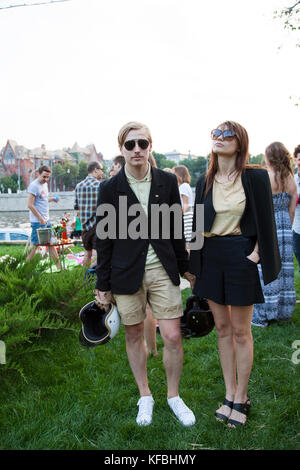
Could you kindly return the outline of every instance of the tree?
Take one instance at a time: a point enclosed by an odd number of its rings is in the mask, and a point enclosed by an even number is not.
[[[280,10],[276,10],[274,13],[274,18],[284,20],[284,28],[294,33],[299,33],[300,29],[300,0],[294,0],[290,7],[286,7]],[[296,97],[290,96],[289,99],[295,101],[295,106],[299,106],[300,97]],[[299,35],[296,39],[296,47],[300,47],[300,40]]]
[[[58,188],[62,185],[64,172],[63,167],[60,163],[56,163],[58,164],[55,164],[52,170],[52,175],[55,180],[57,188]]]
[[[176,166],[176,162],[172,161],[174,160],[164,159],[166,160],[162,162],[162,169],[167,168],[174,168]]]
[[[18,188],[18,184],[12,176],[5,176],[0,179],[0,184],[1,192],[8,193],[8,189],[10,188],[12,193],[17,193]]]
[[[252,156],[251,154],[249,161],[250,159],[250,164],[256,164],[260,165],[265,166],[264,159],[264,155],[262,154],[258,154],[260,155]]]
[[[26,186],[21,176],[20,179],[20,189],[21,191],[26,189]],[[16,173],[11,176],[11,177],[17,184],[18,187],[19,185],[19,178],[17,174]]]
[[[66,190],[75,188],[77,179],[79,173],[79,169],[78,166],[70,163],[67,163],[62,166],[63,170],[62,180],[65,186]]]
[[[78,169],[78,180],[80,181],[84,180],[87,176],[88,175],[87,166],[87,162],[83,160],[79,162]]]
[[[188,168],[191,178],[191,186],[195,186],[197,181],[200,176],[201,175],[206,173],[208,163],[207,158],[200,156],[198,158],[194,159],[186,159],[180,162],[180,165],[184,165]]]
[[[295,0],[291,6],[283,8],[284,9],[277,11],[277,9],[274,13],[275,18],[279,18],[284,20],[284,27],[285,29],[289,29],[291,31],[295,31],[300,30],[300,0],[296,1],[295,3]],[[300,47],[300,44],[297,44],[297,47]]]
[[[157,162],[157,167],[161,169],[164,168],[168,167],[167,166],[165,163],[167,159],[166,158],[164,154],[158,153],[154,151],[152,152],[154,159],[155,157],[156,164]]]

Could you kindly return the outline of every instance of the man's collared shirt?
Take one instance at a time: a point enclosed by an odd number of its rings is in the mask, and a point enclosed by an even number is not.
[[[135,194],[147,216],[148,214],[148,207],[149,197],[151,186],[152,176],[151,169],[151,165],[149,164],[147,172],[143,179],[139,180],[135,179],[127,170],[125,165],[125,174],[128,182],[131,188]],[[145,269],[151,269],[162,266],[162,265],[151,244],[149,244],[146,260]]]
[[[79,213],[79,218],[81,222],[82,228],[83,231],[87,231],[93,227],[96,223],[96,217],[97,203],[98,193],[100,182],[99,180],[92,176],[87,176],[84,180],[77,184],[75,190],[75,203],[78,207]]]

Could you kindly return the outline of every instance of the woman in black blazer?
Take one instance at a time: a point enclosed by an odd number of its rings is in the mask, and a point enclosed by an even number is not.
[[[212,150],[208,173],[200,177],[196,189],[193,232],[197,226],[195,218],[197,204],[204,204],[204,241],[202,249],[193,249],[192,242],[190,256],[190,271],[196,278],[193,291],[197,296],[207,298],[214,317],[218,337],[219,355],[225,383],[226,394],[223,404],[216,412],[216,418],[233,427],[244,424],[251,404],[247,392],[253,359],[253,342],[251,330],[252,304],[264,302],[256,263],[261,263],[265,285],[276,278],[280,270],[280,260],[273,209],[272,193],[267,171],[261,167],[246,165],[249,158],[247,131],[239,124],[228,120],[212,131]]]

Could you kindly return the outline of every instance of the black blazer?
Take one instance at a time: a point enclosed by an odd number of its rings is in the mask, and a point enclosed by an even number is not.
[[[274,213],[272,193],[268,173],[265,169],[247,168],[242,174],[242,182],[246,198],[246,206],[240,222],[241,231],[243,236],[252,238],[258,240],[259,252],[264,284],[267,284],[276,279],[281,268],[281,264]],[[212,195],[212,187],[204,198],[204,193],[206,184],[205,175],[202,175],[199,179],[196,186],[195,204],[204,204],[204,232],[209,232],[212,226],[216,213],[213,206]],[[190,257],[190,272],[196,275],[200,273],[201,269],[201,250],[191,250]],[[193,225],[193,232],[195,232],[195,219]]]
[[[158,239],[151,239],[151,205],[154,204],[171,206],[175,203],[181,205],[176,176],[159,169],[152,168],[152,177],[148,208],[148,238],[134,240],[127,237],[123,240],[119,235],[120,196],[127,196],[128,211],[133,204],[139,203],[127,180],[123,166],[118,174],[108,180],[101,183],[98,195],[98,207],[104,204],[111,204],[116,210],[116,239],[111,238],[102,240],[97,237],[97,266],[96,270],[97,274],[96,288],[102,291],[110,290],[115,294],[132,294],[138,291],[143,279],[148,248],[150,241],[153,248],[174,285],[180,285],[180,279],[179,272],[182,276],[188,269],[189,263],[183,234],[180,240],[174,238],[174,218],[172,213],[170,219],[170,239],[164,239],[160,230]],[[127,215],[127,227],[136,217]],[[96,225],[103,220],[104,216],[98,215]],[[181,225],[183,231],[183,221],[181,210]]]

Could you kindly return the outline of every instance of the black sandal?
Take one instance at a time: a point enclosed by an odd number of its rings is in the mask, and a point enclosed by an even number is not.
[[[250,399],[248,396],[247,399],[245,403],[234,403],[232,409],[238,412],[247,416],[249,412],[251,405]],[[247,422],[245,421],[244,423],[230,418],[228,421],[228,425],[230,425],[230,427],[242,426]]]
[[[225,415],[221,413],[217,412],[215,412],[215,415],[217,420],[223,422],[225,422],[230,418]],[[233,407],[233,401],[230,401],[225,398],[223,402],[223,405],[225,405],[232,409]]]

